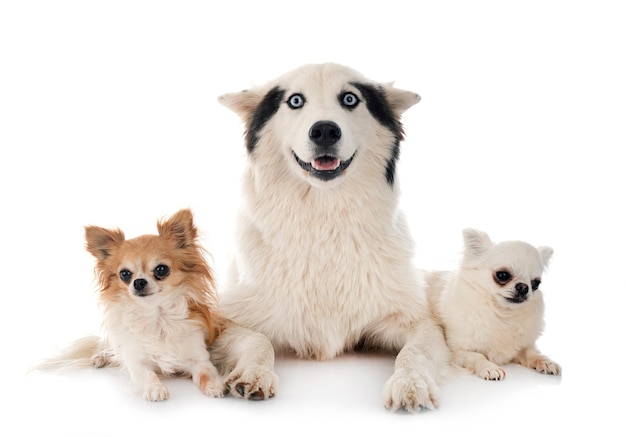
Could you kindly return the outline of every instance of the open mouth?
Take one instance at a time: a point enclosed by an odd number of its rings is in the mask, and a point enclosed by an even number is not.
[[[330,155],[319,156],[310,162],[306,162],[300,159],[295,152],[293,152],[294,158],[303,170],[307,171],[312,176],[324,180],[331,180],[340,175],[349,167],[356,153],[351,156],[348,160],[342,161],[337,157]]]

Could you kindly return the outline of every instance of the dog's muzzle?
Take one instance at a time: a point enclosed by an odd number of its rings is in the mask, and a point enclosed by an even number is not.
[[[152,294],[148,289],[148,281],[142,278],[139,278],[134,280],[133,284],[134,292],[135,295],[140,297],[144,297],[149,295]]]
[[[527,300],[528,296],[529,288],[527,284],[521,282],[516,284],[515,285],[515,294],[511,297],[506,298],[508,302],[515,303],[521,303]]]
[[[340,127],[335,123],[331,121],[318,121],[312,125],[309,131],[309,138],[315,145],[316,157],[310,162],[306,162],[299,158],[297,154],[293,152],[294,157],[302,169],[306,171],[312,176],[326,181],[331,180],[341,175],[350,165],[356,153],[351,156],[348,160],[342,161],[337,157],[336,144],[340,140],[342,135]]]

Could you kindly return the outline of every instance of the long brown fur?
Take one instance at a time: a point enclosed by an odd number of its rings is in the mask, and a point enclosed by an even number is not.
[[[86,250],[96,258],[95,274],[99,289],[99,303],[104,313],[104,337],[91,336],[76,341],[57,356],[44,362],[38,367],[76,367],[90,364],[96,367],[121,365],[127,368],[134,383],[143,388],[145,398],[152,401],[168,399],[169,392],[156,375],[189,375],[205,395],[222,397],[224,385],[221,376],[211,361],[207,348],[222,331],[222,323],[217,309],[218,303],[214,274],[207,261],[207,254],[199,242],[197,229],[194,224],[192,210],[182,209],[169,218],[157,221],[158,235],[143,235],[127,240],[122,230],[85,226]]]
[[[218,303],[214,273],[206,261],[207,253],[198,241],[198,233],[193,223],[193,216],[191,210],[183,209],[174,214],[169,220],[161,219],[157,222],[158,235],[166,238],[177,252],[177,257],[171,261],[175,264],[171,267],[186,273],[187,285],[192,294],[187,297],[189,308],[189,317],[201,323],[207,331],[207,345],[211,344],[222,328],[220,318],[215,315]],[[120,229],[108,230],[94,226],[87,226],[85,230],[87,242],[86,249],[97,259],[95,271],[100,291],[99,301],[104,308],[118,301],[119,288],[113,284],[118,280],[119,257],[115,256],[123,251],[134,250],[139,255],[143,253],[151,253],[160,249],[164,251],[169,248],[162,247],[163,241],[154,235],[143,235],[130,240],[125,240],[125,235]]]

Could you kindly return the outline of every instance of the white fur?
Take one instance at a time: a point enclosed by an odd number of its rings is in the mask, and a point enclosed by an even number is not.
[[[158,374],[182,376],[191,376],[195,384],[200,386],[200,379],[205,375],[214,383],[202,386],[204,394],[214,397],[223,396],[223,385],[217,371],[212,363],[205,345],[205,330],[203,326],[187,318],[188,308],[184,293],[180,292],[173,296],[149,296],[145,298],[136,298],[129,295],[122,298],[118,305],[112,306],[105,312],[104,325],[107,335],[107,347],[92,356],[92,362],[97,368],[107,364],[109,360],[117,361],[128,372],[133,382],[142,389],[146,399],[153,401],[166,400],[169,396],[168,390],[159,379]]]
[[[119,366],[128,373],[134,385],[141,390],[145,399],[152,401],[160,401],[168,399],[169,391],[161,381],[158,375],[177,376],[190,376],[195,384],[201,387],[204,394],[213,397],[222,397],[224,390],[223,381],[210,359],[209,353],[205,345],[205,329],[198,323],[187,318],[188,310],[187,304],[182,291],[166,297],[156,295],[140,298],[136,298],[129,295],[121,297],[117,304],[105,309],[103,325],[105,333],[103,337],[89,336],[76,340],[61,351],[57,356],[42,361],[32,368],[37,369]],[[209,381],[201,384],[201,378]]]
[[[202,255],[202,248],[196,243],[197,230],[193,224],[191,210],[181,210],[167,221],[158,223],[159,235],[144,235],[127,241],[122,232],[91,226],[86,228],[87,250],[96,257],[100,286],[100,301],[104,314],[103,323],[104,337],[90,336],[77,340],[53,357],[38,364],[35,369],[117,365],[127,371],[133,383],[142,391],[144,398],[151,401],[162,401],[169,397],[168,389],[160,380],[159,375],[191,376],[194,383],[208,396],[221,397],[224,391],[223,379],[211,361],[206,342],[211,336],[209,323],[217,325],[213,320],[201,320],[199,308],[212,309],[213,289],[211,272]],[[157,266],[167,267],[170,271],[164,275],[157,275]],[[126,283],[119,274],[123,271],[133,275]],[[137,289],[136,282],[145,284]]]
[[[222,310],[241,330],[239,336],[228,336],[228,328],[216,343],[222,357],[231,357],[231,366],[239,369],[229,379],[230,385],[240,385],[240,394],[246,397],[257,389],[266,394],[274,391],[273,356],[269,343],[256,349],[267,358],[254,361],[261,366],[250,377],[267,380],[270,386],[251,389],[241,374],[246,366],[233,349],[249,330],[266,335],[277,350],[288,350],[301,357],[328,360],[363,343],[398,352],[395,372],[384,387],[384,403],[390,409],[404,408],[411,411],[436,407],[442,370],[447,360],[447,349],[440,329],[430,317],[421,278],[412,264],[413,244],[404,216],[398,209],[398,182],[392,186],[385,180],[385,165],[391,154],[393,134],[369,113],[363,97],[351,83],[355,81],[382,87],[395,117],[420,100],[418,95],[386,84],[376,84],[351,69],[334,64],[303,66],[262,87],[223,96],[219,100],[240,115],[248,123],[255,108],[270,89],[278,86],[286,91],[285,99],[294,93],[304,94],[307,103],[298,110],[290,109],[284,102],[265,126],[243,176],[243,203],[238,223],[238,252],[233,268],[232,285],[222,294]],[[354,155],[354,160],[342,175],[328,182],[314,178],[299,166],[293,156],[294,151],[305,162],[313,159],[313,145],[307,136],[311,125],[320,120],[331,120],[341,127],[342,136],[337,149],[342,162]],[[337,97],[341,91],[353,92],[362,100],[351,112],[340,106]]]
[[[517,363],[544,373],[560,375],[561,369],[559,365],[539,353],[535,344],[544,329],[544,303],[541,289],[532,291],[531,281],[541,278],[552,254],[552,249],[544,246],[536,248],[522,241],[508,241],[494,244],[484,232],[466,228],[464,232],[465,244],[465,253],[459,269],[453,272],[431,272],[428,277],[428,293],[434,313],[444,328],[447,343],[452,351],[456,364],[485,379],[498,380],[505,378],[505,371],[501,366],[511,363]],[[515,284],[525,284],[530,288],[525,301],[517,303],[506,300],[515,296]],[[494,272],[505,270],[512,274],[512,280],[506,285],[499,285],[494,279]]]

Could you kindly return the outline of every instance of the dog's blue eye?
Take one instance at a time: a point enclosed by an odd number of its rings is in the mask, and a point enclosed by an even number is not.
[[[287,102],[290,108],[295,109],[301,108],[304,105],[305,101],[304,97],[300,94],[292,94],[294,95],[290,96]]]
[[[158,265],[154,270],[154,275],[157,280],[161,280],[168,276],[170,272],[170,270],[168,266],[164,265],[160,264],[162,265]]]
[[[122,281],[126,283],[130,282],[133,273],[126,269],[124,269],[120,271],[119,275]]]
[[[341,97],[341,102],[343,106],[352,108],[356,106],[359,102],[359,101],[358,97],[354,94],[350,92],[345,92]]]
[[[536,291],[538,288],[541,282],[539,279],[534,279],[536,280],[531,281],[531,286],[533,291]]]

